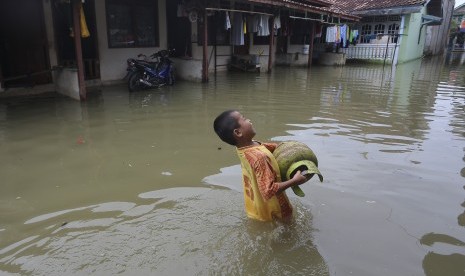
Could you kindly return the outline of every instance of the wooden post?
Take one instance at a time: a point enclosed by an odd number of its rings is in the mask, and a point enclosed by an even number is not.
[[[0,64],[0,91],[2,91],[2,89],[5,89],[4,84],[3,75],[1,65],[1,61]]]
[[[78,74],[79,92],[81,101],[86,101],[86,89],[84,75],[84,71],[82,51],[81,37],[80,18],[80,10],[81,0],[72,0],[73,10],[73,30],[74,34],[75,52]]]
[[[208,66],[209,68],[208,61],[208,20],[207,11],[205,8],[204,13],[204,22],[203,33],[204,31],[203,39],[204,37],[203,44],[203,55],[202,74],[202,82],[208,82]]]
[[[309,47],[308,65],[308,67],[310,67],[312,66],[313,58],[314,39],[315,35],[315,23],[312,22],[311,24],[312,24],[310,36]]]
[[[274,31],[275,33],[274,22],[275,18],[273,15],[271,18],[271,26],[270,38],[269,51],[268,68],[268,73],[271,73],[272,69],[272,65],[273,59],[272,59],[274,40]]]

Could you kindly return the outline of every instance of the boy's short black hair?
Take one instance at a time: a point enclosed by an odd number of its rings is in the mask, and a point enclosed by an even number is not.
[[[239,124],[237,120],[237,119],[230,115],[233,113],[238,111],[236,110],[227,110],[218,115],[214,121],[213,128],[214,126],[214,130],[221,140],[231,145],[235,146],[237,142],[236,141],[234,137],[234,129],[239,128]]]

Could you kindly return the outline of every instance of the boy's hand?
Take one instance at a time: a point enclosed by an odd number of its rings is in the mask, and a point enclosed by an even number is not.
[[[302,174],[300,170],[296,172],[292,179],[295,184],[298,185],[302,184],[308,181],[310,179],[303,175]]]
[[[290,187],[299,185],[304,183],[308,181],[310,179],[304,175],[303,176],[300,170],[295,173],[295,174],[292,178],[286,181],[277,183],[279,187],[277,192],[281,192]]]

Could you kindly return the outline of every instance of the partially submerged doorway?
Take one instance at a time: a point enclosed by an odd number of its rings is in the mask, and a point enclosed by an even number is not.
[[[55,38],[57,50],[58,65],[66,67],[76,67],[76,59],[75,46],[72,28],[73,26],[72,8],[71,1],[57,0],[52,0],[52,11],[54,22]],[[95,13],[94,0],[86,0],[83,4],[83,9],[85,21],[90,34],[90,36],[81,38],[82,53],[84,66],[85,80],[100,79],[100,69],[97,39]]]
[[[1,0],[0,5],[0,45],[0,72],[2,72],[3,84],[6,87],[34,86],[34,85],[51,83],[52,79],[50,71],[50,65],[48,53],[48,45],[45,28],[42,0]]]
[[[182,13],[181,5],[183,1],[181,0],[170,0],[166,2],[167,26],[167,30],[168,48],[175,49],[173,56],[178,57],[192,57],[191,32],[191,23],[187,17],[180,13]]]

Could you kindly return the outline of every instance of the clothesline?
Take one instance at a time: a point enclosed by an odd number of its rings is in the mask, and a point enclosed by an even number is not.
[[[253,14],[257,14],[273,16],[273,14],[268,13],[258,12],[242,10],[229,9],[217,8],[205,8],[206,10],[221,11],[226,11],[237,12]]]
[[[317,21],[323,23],[324,21],[325,20],[310,18],[303,17],[289,16],[289,18],[296,19],[308,20],[313,21]]]

